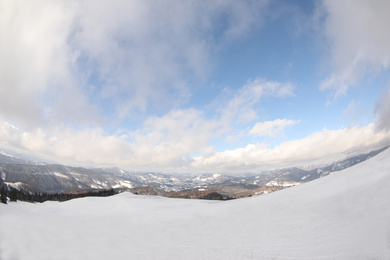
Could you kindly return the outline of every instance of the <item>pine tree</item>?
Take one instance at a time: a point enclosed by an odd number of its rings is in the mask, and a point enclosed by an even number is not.
[[[12,188],[11,189],[9,193],[10,202],[11,201],[12,201],[16,202],[18,198],[18,191],[16,189]]]
[[[7,204],[7,191],[4,186],[1,188],[0,195],[0,199],[1,203]]]

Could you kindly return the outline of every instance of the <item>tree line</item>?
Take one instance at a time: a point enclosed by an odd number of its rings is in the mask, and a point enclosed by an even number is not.
[[[22,189],[19,190],[15,188],[6,185],[2,185],[0,189],[0,202],[6,204],[9,198],[9,201],[24,201],[33,203],[37,202],[41,203],[47,201],[65,201],[77,198],[88,197],[92,196],[97,197],[105,197],[114,195],[120,192],[113,189],[95,190],[81,191],[65,193],[54,193],[38,192],[34,192],[26,191]]]

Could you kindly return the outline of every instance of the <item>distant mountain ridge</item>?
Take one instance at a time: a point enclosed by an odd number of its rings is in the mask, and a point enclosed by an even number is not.
[[[0,163],[20,164],[42,165],[47,164],[49,164],[48,163],[33,157],[24,155],[17,153],[12,152],[4,149],[0,149]]]
[[[296,185],[323,177],[333,172],[347,168],[370,158],[387,149],[388,145],[380,149],[341,160],[325,166],[309,167],[306,171],[305,167],[296,167],[243,176],[231,176],[217,173],[176,175],[155,172],[143,173],[130,172],[117,168],[109,168],[91,169],[54,164],[46,164],[36,161],[31,161],[4,153],[0,153],[0,185],[24,190],[29,192],[64,193],[78,191],[111,189],[128,190],[138,194],[160,195],[169,197],[200,198],[218,197],[225,198],[237,198],[266,193]]]

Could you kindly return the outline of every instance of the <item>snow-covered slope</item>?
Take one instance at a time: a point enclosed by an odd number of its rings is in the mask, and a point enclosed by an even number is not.
[[[362,163],[342,171],[314,181],[267,195],[224,202],[220,201],[186,200],[141,196],[126,193],[104,198],[82,198],[61,203],[55,202],[46,202],[42,204],[32,204],[20,202],[0,205],[0,259],[213,259],[390,259],[390,149]]]

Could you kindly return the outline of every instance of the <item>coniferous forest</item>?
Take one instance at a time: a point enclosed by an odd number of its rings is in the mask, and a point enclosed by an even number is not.
[[[8,186],[0,180],[0,202],[6,204],[9,198],[9,201],[23,201],[35,203],[36,201],[41,203],[47,201],[65,201],[77,198],[88,197],[92,196],[97,197],[104,197],[111,196],[115,194],[119,193],[119,191],[112,188],[104,190],[97,190],[79,191],[63,193],[56,193],[34,192],[35,193],[25,191],[22,189],[17,189],[13,187]]]

